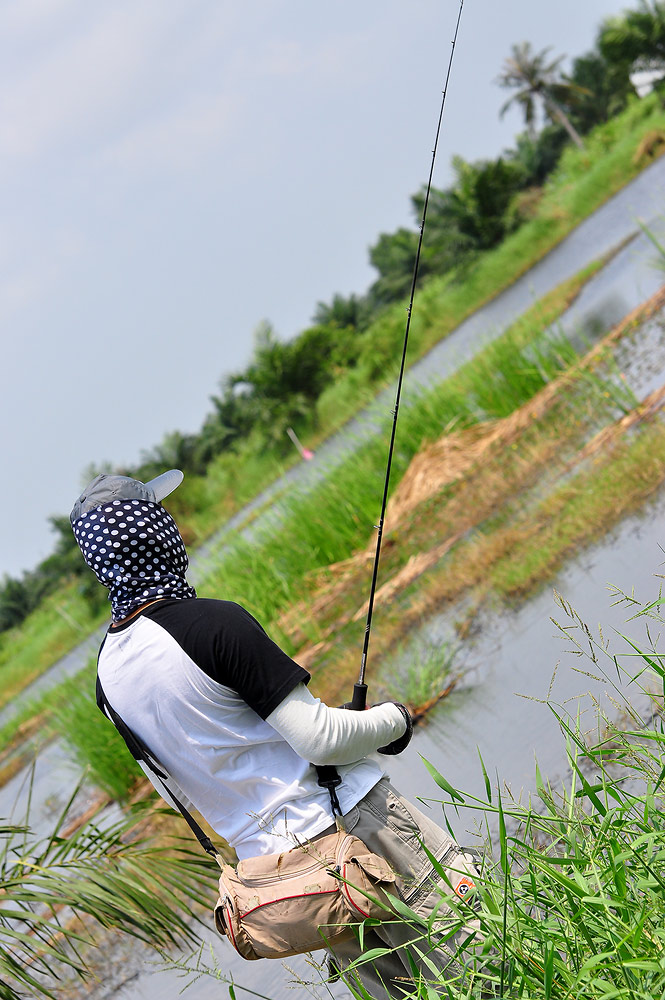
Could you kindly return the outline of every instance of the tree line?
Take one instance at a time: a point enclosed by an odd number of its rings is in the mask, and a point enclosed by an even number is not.
[[[587,132],[621,112],[635,93],[630,76],[638,69],[665,70],[665,0],[639,0],[638,6],[601,24],[592,51],[573,59],[569,74],[560,71],[564,57],[551,58],[549,48],[536,53],[527,41],[513,46],[496,81],[509,94],[500,114],[515,105],[522,111],[525,128],[512,147],[496,158],[469,162],[457,155],[453,160],[454,180],[448,188],[431,191],[418,281],[447,274],[453,280],[462,280],[476,259],[533,216],[544,184],[569,142],[581,146]],[[359,365],[372,352],[371,326],[384,309],[407,295],[412,278],[425,193],[424,187],[410,198],[416,226],[380,234],[368,255],[378,276],[364,294],[334,295],[330,302],[316,305],[311,326],[289,341],[281,341],[267,321],[256,330],[252,357],[245,370],[224,376],[200,431],[195,434],[170,433],[133,468],[115,470],[144,480],[168,467],[177,467],[190,474],[201,475],[219,454],[232,453],[251,439],[259,450],[271,449],[277,456],[287,448],[286,427],[312,431],[316,404],[322,392],[341,374]],[[0,584],[0,633],[19,623],[64,580],[75,576],[91,602],[99,602],[101,589],[85,566],[76,548],[67,516],[49,518],[57,539],[52,555],[19,578],[5,576]],[[104,469],[90,468],[88,479]]]

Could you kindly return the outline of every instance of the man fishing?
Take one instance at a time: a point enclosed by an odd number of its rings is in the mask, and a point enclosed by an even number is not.
[[[470,858],[461,853],[449,836],[392,788],[375,752],[387,756],[404,752],[411,738],[412,724],[407,708],[395,702],[382,703],[360,712],[326,706],[308,691],[309,674],[285,654],[246,610],[232,602],[198,597],[186,578],[189,558],[175,522],[160,502],[182,482],[183,474],[173,469],[147,483],[117,475],[98,475],[76,501],[70,516],[74,535],[86,562],[109,592],[112,618],[98,658],[98,703],[105,699],[127,728],[147,746],[166,774],[168,791],[200,812],[212,828],[234,848],[239,859],[272,854],[321,837],[334,825],[334,812],[341,813],[343,827],[386,860],[398,877],[398,893],[424,924],[445,895],[456,891],[461,899],[472,885]],[[404,996],[398,982],[412,984],[413,969],[406,951],[410,941],[449,979],[462,973],[458,950],[473,928],[471,922],[435,946],[404,921],[389,921],[364,932],[363,952],[378,947],[394,949],[374,962],[360,965],[355,973],[372,996]],[[335,965],[342,970],[362,954],[356,937],[335,948]],[[440,879],[428,853],[455,873],[453,881]],[[333,768],[341,783],[321,782],[322,768]],[[425,962],[426,978],[432,978],[431,966]]]

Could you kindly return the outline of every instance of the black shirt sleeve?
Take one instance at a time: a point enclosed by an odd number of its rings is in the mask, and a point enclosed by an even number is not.
[[[309,681],[310,675],[272,641],[255,618],[239,605],[232,602],[201,598],[157,601],[142,613],[167,630],[200,669],[217,682],[233,689],[264,720],[283,700],[297,684]]]

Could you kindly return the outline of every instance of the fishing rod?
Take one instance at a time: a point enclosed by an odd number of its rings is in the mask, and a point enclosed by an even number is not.
[[[426,220],[435,162],[449,82],[464,2],[460,0],[456,24],[447,69],[437,125],[425,197],[411,285],[399,375],[398,379],[392,426],[379,523],[375,526],[377,530],[377,537],[360,669],[359,679],[354,685],[351,710],[362,711],[366,708],[367,688],[365,681],[366,668],[382,540],[398,417],[405,367],[411,320]]]

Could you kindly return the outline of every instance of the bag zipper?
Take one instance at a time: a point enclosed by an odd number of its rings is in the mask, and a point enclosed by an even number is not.
[[[282,874],[278,874],[277,878],[273,876],[256,877],[244,875],[237,871],[237,877],[247,886],[259,886],[272,884],[276,881],[287,880],[293,878],[299,878],[309,874],[317,870],[331,870],[331,866],[325,865],[323,861],[319,861],[305,868],[300,869],[296,872],[290,872]]]

